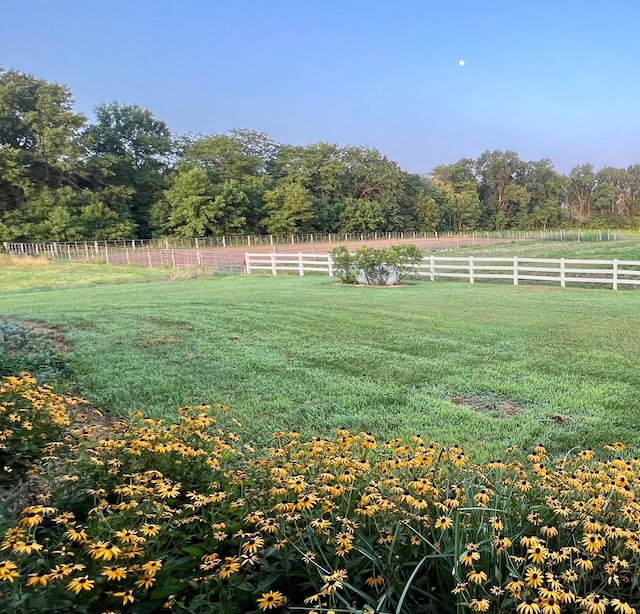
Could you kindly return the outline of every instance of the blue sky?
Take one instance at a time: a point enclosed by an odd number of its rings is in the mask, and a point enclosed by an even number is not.
[[[113,100],[141,105],[166,122],[175,133],[217,134],[236,127],[266,132],[277,141],[299,144],[323,141],[376,147],[411,172],[427,173],[434,167],[495,149],[514,149],[525,160],[550,158],[561,173],[583,163],[621,167],[640,162],[640,3],[633,0],[584,1],[370,0],[127,0],[11,0],[3,5],[0,65],[70,86],[78,110],[89,115],[96,104]]]

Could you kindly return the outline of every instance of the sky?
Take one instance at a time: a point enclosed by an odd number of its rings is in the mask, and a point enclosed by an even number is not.
[[[567,173],[577,164],[623,167],[640,162],[640,2],[629,0],[590,2],[571,0],[261,0],[7,0],[3,3],[0,42],[0,65],[69,86],[79,111],[91,117],[95,105],[116,100],[123,104],[139,104],[167,123],[174,133],[219,134],[238,127],[264,132],[278,142],[303,145],[320,141],[377,148],[408,171],[427,174],[436,166],[478,156],[486,150],[515,150],[523,160],[551,159],[558,171]]]

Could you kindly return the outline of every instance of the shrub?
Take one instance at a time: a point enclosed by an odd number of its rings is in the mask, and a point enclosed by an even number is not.
[[[52,331],[41,328],[35,328],[25,323],[7,319],[0,319],[0,376],[11,375],[17,375],[23,371],[29,371],[40,381],[53,381],[66,375],[68,370],[67,359],[61,348],[61,344]]]
[[[391,283],[397,283],[414,273],[414,266],[422,260],[424,254],[418,247],[412,244],[401,244],[379,249],[363,246],[356,249],[352,255],[344,246],[332,250],[331,255],[334,265],[334,270],[342,283],[363,283],[369,285],[387,285]]]
[[[636,479],[640,464],[619,442],[606,446],[602,460],[591,450],[579,451],[554,460],[540,444],[525,458],[510,448],[503,459],[475,466],[458,446],[446,447],[419,438],[378,442],[373,435],[338,430],[334,437],[303,439],[295,432],[274,432],[271,445],[261,451],[241,440],[239,423],[228,416],[225,406],[181,407],[176,425],[139,416],[110,425],[74,424],[59,441],[49,443],[39,472],[52,488],[22,510],[15,524],[6,530],[0,549],[0,599],[5,611],[92,612],[117,611],[141,612],[170,611],[237,613],[265,610],[364,612],[437,612],[550,613],[574,611],[634,613],[640,569],[640,484]],[[32,412],[42,397],[31,380]]]

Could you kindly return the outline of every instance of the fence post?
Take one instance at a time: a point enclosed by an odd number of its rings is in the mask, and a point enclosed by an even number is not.
[[[430,279],[431,281],[435,281],[435,258],[432,254],[430,257]]]
[[[516,287],[517,286],[519,282],[518,275],[518,257],[514,257],[513,260],[513,283]]]
[[[328,254],[328,273],[331,278],[334,274],[333,269],[333,263],[331,254]]]
[[[125,249],[126,260],[126,264],[129,265],[130,263],[130,254],[129,249],[127,246]]]
[[[86,241],[85,243],[86,261],[89,262],[90,260],[88,244]]]
[[[302,276],[304,275],[304,268],[303,259],[303,255],[301,252],[298,254],[299,266],[299,275]]]
[[[250,255],[249,253],[245,253],[245,270],[247,275],[251,275],[251,270]]]
[[[272,274],[273,276],[277,276],[276,256],[275,252],[271,252],[271,262]]]
[[[618,260],[614,258],[613,262],[612,277],[612,282],[613,290],[617,290],[618,288]]]
[[[70,261],[72,260],[71,251],[70,245],[67,244],[68,260]]]
[[[202,267],[202,257],[201,250],[199,249],[197,249],[197,263],[199,267]]]
[[[149,268],[153,268],[152,260],[151,255],[151,250],[152,249],[148,248],[148,262]]]
[[[171,249],[172,265],[173,269],[177,269],[176,264],[175,250],[173,249]]]
[[[469,256],[469,280],[472,285],[475,281],[474,276],[474,260],[473,256]]]
[[[564,288],[566,287],[565,268],[565,259],[561,257],[560,262],[560,275],[561,287]]]

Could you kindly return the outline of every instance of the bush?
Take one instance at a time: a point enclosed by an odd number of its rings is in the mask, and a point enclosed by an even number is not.
[[[68,374],[67,359],[61,347],[61,343],[56,337],[53,332],[42,328],[37,329],[25,323],[7,319],[0,319],[0,376],[11,375],[17,375],[23,371],[30,371],[40,382],[47,381],[54,381]]]
[[[458,446],[446,447],[419,438],[378,442],[373,435],[338,430],[333,438],[304,440],[295,432],[274,432],[271,445],[260,451],[239,436],[240,425],[220,406],[181,407],[176,425],[135,415],[132,420],[106,425],[74,424],[57,442],[48,442],[39,475],[52,489],[22,510],[14,525],[7,528],[0,549],[0,601],[5,611],[92,612],[117,611],[139,612],[172,611],[233,613],[267,611],[307,611],[436,613],[473,612],[544,614],[576,611],[634,613],[640,564],[640,461],[619,442],[606,446],[602,460],[590,449],[551,459],[540,444],[526,458],[510,448],[502,459],[475,466]],[[33,413],[44,398],[32,381],[24,383],[31,392]],[[0,403],[14,399],[0,391]]]
[[[379,249],[364,246],[357,248],[353,254],[349,253],[346,247],[335,248],[331,253],[335,272],[343,283],[351,284],[360,283],[379,286],[397,283],[413,274],[415,265],[421,261],[424,255],[418,247],[412,244],[401,244]]]

